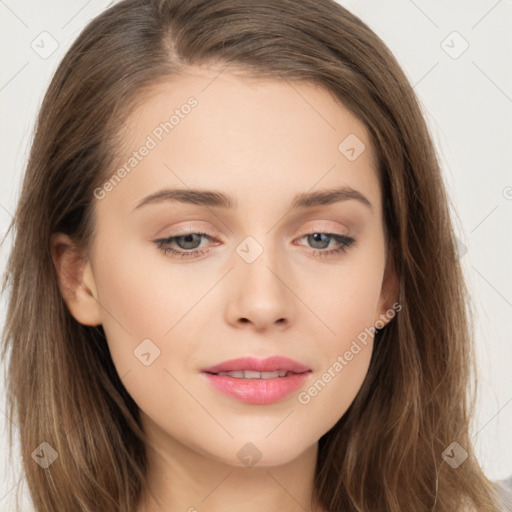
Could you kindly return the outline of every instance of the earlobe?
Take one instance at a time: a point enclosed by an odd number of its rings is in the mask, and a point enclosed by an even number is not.
[[[54,233],[51,237],[51,253],[57,276],[60,292],[72,316],[81,324],[93,326],[101,325],[101,309],[97,300],[97,293],[92,266],[68,235],[61,233]]]

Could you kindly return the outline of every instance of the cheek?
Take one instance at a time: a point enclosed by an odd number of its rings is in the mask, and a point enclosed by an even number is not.
[[[188,409],[190,398],[177,383],[183,380],[181,374],[189,365],[196,348],[188,341],[194,338],[194,305],[204,293],[205,284],[194,280],[190,273],[183,272],[183,266],[171,265],[158,253],[150,248],[127,244],[119,251],[116,244],[104,245],[103,253],[109,257],[99,259],[95,269],[99,303],[102,307],[103,325],[113,363],[127,391],[140,408],[151,417],[157,417],[171,423],[173,408]],[[173,407],[169,408],[168,398],[173,396]]]
[[[311,427],[318,430],[318,434],[322,435],[341,418],[355,398],[367,374],[373,349],[374,327],[381,289],[383,269],[383,260],[376,257],[358,256],[345,265],[341,266],[328,278],[317,281],[330,283],[323,294],[317,292],[309,294],[310,299],[315,301],[319,316],[325,325],[318,324],[323,335],[317,337],[315,345],[316,356],[321,353],[321,362],[311,385],[305,388],[297,397],[300,407],[307,411],[311,420]],[[374,254],[379,254],[377,246]]]
[[[183,271],[184,265],[172,265],[154,248],[134,243],[115,241],[103,245],[100,252],[106,256],[98,259],[94,269],[99,301],[102,314],[102,322],[113,360],[121,376],[133,367],[139,368],[140,362],[134,353],[143,341],[149,339],[162,351],[155,363],[163,361],[164,349],[185,324],[190,328],[189,316],[192,318],[194,306],[205,292],[206,284],[189,273]],[[152,344],[145,342],[151,348]]]
[[[119,241],[124,245],[121,251],[116,244],[106,245],[102,253],[109,256],[101,258],[96,266],[95,275],[98,282],[98,294],[100,303],[134,336],[148,337],[151,335],[160,338],[183,316],[195,298],[196,303],[203,292],[204,284],[188,266],[171,262],[149,242],[131,241]],[[106,315],[106,323],[112,323],[112,318]]]
[[[320,437],[337,423],[347,410],[355,398],[366,377],[371,359],[373,347],[375,313],[379,297],[380,287],[375,285],[375,276],[370,276],[364,283],[355,278],[351,279],[346,276],[339,291],[328,294],[330,301],[325,302],[326,307],[324,321],[329,326],[329,330],[321,328],[325,334],[316,337],[316,343],[311,348],[311,357],[321,361],[309,386],[305,387],[297,396],[297,401],[304,414],[309,427]]]
[[[373,326],[378,316],[378,309],[383,276],[383,261],[356,255],[341,265],[329,271],[327,276],[318,275],[316,281],[317,287],[301,290],[305,300],[315,305],[314,310],[325,325],[323,329],[324,334],[323,338],[328,342],[324,353],[332,355],[334,350],[346,350],[346,345],[364,330]]]

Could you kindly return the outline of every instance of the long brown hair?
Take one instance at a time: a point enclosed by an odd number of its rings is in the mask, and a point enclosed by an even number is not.
[[[367,126],[378,160],[390,257],[399,278],[401,312],[377,334],[368,374],[354,402],[335,426],[320,439],[313,500],[330,511],[401,512],[405,510],[451,512],[475,508],[481,512],[495,512],[500,502],[494,484],[487,479],[476,460],[468,431],[475,401],[475,367],[470,312],[472,308],[457,256],[456,241],[440,167],[418,101],[398,63],[379,37],[354,15],[332,0],[123,0],[92,20],[67,52],[53,77],[41,107],[19,202],[9,230],[16,231],[2,290],[11,285],[2,349],[4,360],[9,352],[8,380],[9,414],[19,427],[24,470],[36,511],[134,512],[146,485],[145,441],[136,405],[123,386],[110,357],[103,329],[80,324],[72,317],[62,298],[50,251],[50,234],[63,231],[85,249],[94,236],[93,191],[111,176],[122,139],[123,122],[148,87],[196,64],[220,63],[248,76],[314,83],[326,89]],[[58,459],[43,471],[30,455],[44,441],[58,453]],[[456,470],[441,455],[455,441],[469,454]]]

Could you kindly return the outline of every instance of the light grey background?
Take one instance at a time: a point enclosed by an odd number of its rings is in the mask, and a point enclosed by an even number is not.
[[[511,36],[512,0],[483,0],[476,2],[429,0],[347,0],[340,3],[359,16],[384,40],[398,59],[420,99],[440,156],[449,193],[454,205],[462,262],[478,313],[476,320],[478,358],[480,373],[480,398],[472,432],[478,457],[487,475],[496,481],[512,475],[512,348],[509,319],[512,313],[512,174],[511,170],[512,100]],[[44,2],[0,0],[0,50],[2,62],[0,78],[1,132],[3,164],[0,168],[0,237],[4,233],[13,213],[30,144],[35,116],[51,76],[62,56],[87,22],[112,3],[107,0],[72,1],[54,0]],[[19,481],[25,487],[17,453],[9,462],[4,423],[10,420],[0,413],[0,512],[13,511],[14,485]],[[0,254],[0,270],[4,271],[9,243]],[[1,327],[4,323],[6,296],[0,305]],[[2,385],[0,412],[6,411]],[[28,498],[24,510],[30,510]]]

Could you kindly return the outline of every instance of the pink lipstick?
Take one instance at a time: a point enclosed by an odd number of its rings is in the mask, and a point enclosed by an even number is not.
[[[279,356],[274,356],[262,360],[250,357],[230,360],[202,370],[212,386],[219,391],[246,403],[253,404],[265,405],[277,402],[303,386],[305,381],[312,372],[310,368],[291,359]]]

